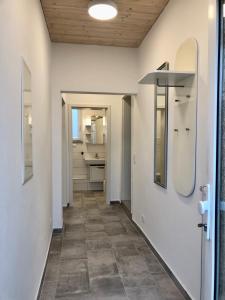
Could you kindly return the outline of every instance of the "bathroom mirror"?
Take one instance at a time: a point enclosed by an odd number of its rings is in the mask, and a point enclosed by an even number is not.
[[[31,78],[31,73],[26,63],[23,60],[22,65],[22,159],[23,163],[22,176],[23,184],[27,182],[33,175],[33,169],[32,146],[32,101]]]
[[[168,187],[167,186],[167,158],[168,124],[168,87],[161,87],[157,85],[155,87],[155,103],[154,112],[155,122],[154,131],[155,129],[154,136],[154,182],[164,188]],[[169,70],[169,63],[166,62],[157,69],[159,70]]]
[[[104,144],[104,116],[100,116],[94,115],[95,116],[91,116],[91,143],[94,144]]]

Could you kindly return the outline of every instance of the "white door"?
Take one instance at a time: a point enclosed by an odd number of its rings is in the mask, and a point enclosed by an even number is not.
[[[72,177],[71,160],[72,158],[71,153],[72,149],[71,130],[71,123],[70,125],[71,119],[71,106],[65,103],[63,106],[62,111],[62,203],[63,207],[65,207],[73,202],[73,184],[71,181]]]
[[[208,0],[209,6],[208,14],[209,24],[208,31],[209,29],[209,46],[208,59],[209,63],[208,80],[208,99],[206,99],[206,104],[208,107],[208,161],[208,182],[203,183],[202,192],[202,201],[208,201],[207,211],[203,212],[202,224],[206,225],[202,229],[202,277],[201,300],[213,300],[214,298],[215,265],[215,227],[216,187],[216,170],[217,148],[217,106],[218,98],[217,94],[218,90],[218,22],[218,7],[219,1],[213,0]],[[201,207],[203,211],[205,207]],[[207,204],[203,202],[202,205]]]
[[[71,204],[72,204],[74,199],[73,196],[73,148],[72,129],[72,107],[71,105],[67,105],[67,111],[68,129],[68,136],[67,140],[68,150],[68,187],[67,185],[68,191],[68,203]]]
[[[121,200],[128,209],[129,210],[131,210],[131,96],[125,96],[122,100],[122,166],[121,171],[122,169],[121,176]]]
[[[62,109],[62,201],[63,207],[66,207],[68,203],[67,190],[67,141],[66,122],[66,105],[64,101],[63,100]]]

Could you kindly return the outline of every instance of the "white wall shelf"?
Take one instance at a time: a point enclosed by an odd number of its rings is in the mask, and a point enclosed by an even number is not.
[[[176,71],[157,70],[147,74],[137,82],[140,84],[147,84],[151,85],[151,84],[160,86],[173,87],[185,87],[184,82],[188,79],[194,79],[195,74],[194,72]]]

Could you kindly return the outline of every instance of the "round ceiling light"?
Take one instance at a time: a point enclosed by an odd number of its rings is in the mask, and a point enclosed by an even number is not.
[[[103,1],[98,0],[94,0],[89,3],[89,5],[88,12],[90,16],[98,20],[103,20],[103,21],[112,19],[117,16],[118,12],[116,4],[112,1],[108,0],[101,0]]]

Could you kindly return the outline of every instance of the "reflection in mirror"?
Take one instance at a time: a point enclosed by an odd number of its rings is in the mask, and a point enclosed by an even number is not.
[[[155,131],[154,152],[155,150],[154,157],[154,182],[159,185],[165,188],[167,187],[167,151],[168,129],[168,87],[164,87],[156,86],[155,89]],[[159,70],[169,70],[169,63],[165,63],[159,67]]]
[[[92,144],[104,144],[104,117],[102,116],[92,116],[91,119],[91,138]]]
[[[31,80],[31,73],[28,67],[24,61],[23,60],[22,69],[22,149],[23,171],[23,183],[27,182],[33,175],[32,149],[32,103]]]
[[[102,108],[84,108],[72,107],[72,115],[71,113],[72,121],[72,137],[73,143],[99,144],[105,144],[107,136],[106,131],[107,131],[106,116],[106,109]]]

